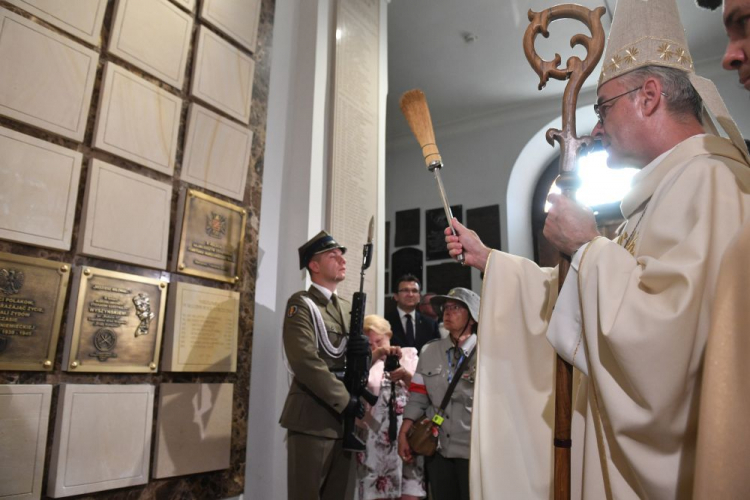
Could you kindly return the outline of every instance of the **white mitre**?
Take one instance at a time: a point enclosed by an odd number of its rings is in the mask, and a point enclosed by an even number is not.
[[[713,82],[696,74],[675,0],[618,0],[603,59],[602,70],[599,80],[599,87],[608,81],[641,67],[651,65],[675,68],[686,72],[692,84],[703,100],[704,104],[704,126],[708,132],[718,135],[716,123],[724,130],[729,138],[743,153],[750,163],[750,157],[746,145],[738,128],[730,115]],[[706,107],[710,114],[706,113]]]

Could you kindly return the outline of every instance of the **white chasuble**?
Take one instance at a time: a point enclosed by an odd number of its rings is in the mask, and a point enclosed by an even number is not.
[[[589,499],[616,498],[691,498],[702,359],[710,324],[710,311],[722,254],[744,220],[750,217],[750,171],[740,152],[729,141],[713,136],[697,136],[682,142],[661,161],[642,170],[622,204],[631,252],[616,242],[597,237],[583,249],[577,272],[568,274],[580,287],[584,332],[583,343],[590,377],[581,376],[573,418],[572,497]],[[473,500],[512,498],[551,498],[552,458],[553,369],[554,357],[544,334],[555,297],[556,279],[530,262],[495,251],[487,266],[480,318],[478,365],[472,438],[471,486]]]

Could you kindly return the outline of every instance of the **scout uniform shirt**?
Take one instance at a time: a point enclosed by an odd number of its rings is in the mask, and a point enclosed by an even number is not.
[[[476,346],[477,336],[472,333],[457,350],[450,337],[429,342],[424,347],[420,355],[418,365],[410,387],[410,398],[404,410],[404,418],[419,421],[424,414],[427,418],[433,418],[441,403],[460,361],[466,358]],[[470,359],[469,364],[462,374],[444,411],[444,420],[440,428],[439,443],[439,453],[446,458],[469,458],[469,449],[475,375],[476,371],[476,356]]]
[[[334,347],[340,346],[348,332],[348,324],[351,308],[350,302],[338,297],[340,310],[335,307],[333,300],[329,300],[321,290],[312,285],[307,291],[297,292],[288,300],[283,330],[283,342],[286,355],[294,376],[280,419],[281,426],[289,430],[329,438],[340,438],[344,435],[341,415],[349,400],[349,394],[342,381],[337,379],[334,371],[343,372],[345,365],[345,355],[335,358],[328,355],[318,344],[311,312],[303,297],[309,297],[318,307],[326,327],[328,338]]]

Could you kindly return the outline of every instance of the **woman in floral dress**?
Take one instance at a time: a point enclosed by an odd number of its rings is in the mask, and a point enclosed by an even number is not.
[[[404,500],[415,500],[426,496],[423,467],[421,457],[412,464],[405,464],[398,455],[396,438],[402,422],[402,415],[409,396],[408,387],[418,362],[416,349],[391,346],[390,341],[392,334],[389,322],[378,315],[367,315],[364,320],[364,333],[369,337],[373,358],[369,379],[368,389],[379,397],[374,407],[369,408],[361,427],[365,428],[366,451],[357,454],[357,490],[359,500],[399,499]],[[385,359],[389,354],[399,357],[400,367],[390,372],[385,371]],[[395,435],[391,440],[391,418],[390,411],[392,401],[396,423]],[[392,388],[396,390],[392,399]]]

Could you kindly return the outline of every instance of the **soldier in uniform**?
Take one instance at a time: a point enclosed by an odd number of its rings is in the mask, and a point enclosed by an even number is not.
[[[342,449],[343,415],[349,412],[364,413],[360,403],[349,394],[343,382],[346,350],[366,353],[369,348],[368,340],[363,336],[352,342],[347,342],[348,326],[350,319],[351,303],[336,294],[337,284],[345,279],[346,267],[345,248],[340,245],[324,230],[299,248],[300,269],[307,268],[313,282],[308,290],[297,292],[288,300],[283,330],[283,345],[294,377],[279,422],[288,431],[288,496],[290,500],[311,499],[344,499],[350,472],[350,454]]]

